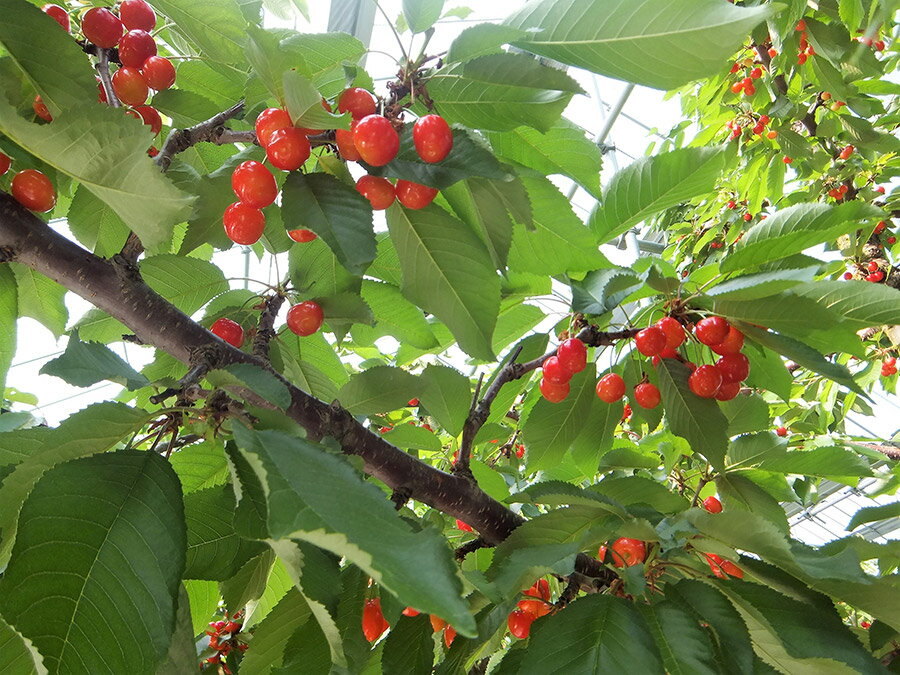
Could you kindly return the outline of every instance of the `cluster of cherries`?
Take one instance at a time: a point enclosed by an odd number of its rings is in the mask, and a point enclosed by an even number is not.
[[[57,197],[54,186],[48,177],[40,171],[33,169],[26,169],[15,173],[11,183],[11,194],[21,205],[32,211],[42,213],[51,211],[55,206]],[[0,176],[4,175],[10,170],[12,159],[0,151]]]
[[[776,139],[779,133],[773,129],[766,132],[766,128],[772,120],[767,114],[762,114],[757,117],[753,117],[752,114],[748,114],[748,119],[742,124],[742,120],[737,118],[730,120],[726,123],[726,129],[730,130],[730,140],[738,139],[742,134],[745,126],[749,127],[750,123],[753,123],[751,130],[754,135],[762,136],[764,132],[768,139]]]
[[[863,265],[859,265],[855,268],[860,275],[860,278],[871,283],[878,283],[884,280],[885,276],[884,272],[880,269],[879,264],[875,261],[870,261]],[[857,275],[849,271],[844,273],[843,278],[846,280],[851,280]]]
[[[585,369],[587,362],[587,349],[583,342],[576,338],[571,338],[562,342],[557,349],[556,354],[545,359],[542,365],[542,377],[539,387],[543,397],[552,403],[562,402],[570,394],[570,381],[573,375]]]
[[[290,331],[302,337],[311,335],[318,331],[324,320],[324,314],[320,305],[314,301],[308,300],[291,306],[287,314],[286,323]],[[231,319],[223,317],[216,320],[210,328],[211,332],[229,344],[239,349],[245,344],[245,334],[242,326]]]
[[[524,639],[529,636],[532,623],[537,619],[548,614],[552,611],[551,594],[548,582],[544,579],[539,579],[528,589],[522,592],[530,598],[520,600],[517,604],[517,608],[508,615],[507,625],[510,632],[515,638]]]
[[[761,78],[764,71],[763,66],[755,64],[753,60],[748,58],[743,61],[736,61],[729,72],[736,74],[743,70],[746,72],[746,76],[734,82],[731,86],[731,91],[736,94],[742,93],[746,96],[752,96],[757,92],[754,84],[754,80]]]
[[[795,26],[795,30],[800,33],[797,61],[799,65],[805,64],[809,56],[815,56],[815,49],[809,44],[805,21],[801,19]]]
[[[210,637],[209,647],[217,653],[204,660],[205,664],[221,666],[226,674],[231,674],[230,670],[223,660],[234,648],[241,652],[246,651],[249,645],[237,638],[243,625],[237,621],[243,616],[242,611],[238,611],[230,621],[226,613],[226,620],[221,620],[209,623],[209,629],[204,632]]]
[[[738,208],[738,202],[732,199],[727,202],[726,207],[730,210],[734,210]],[[753,215],[749,212],[745,212],[742,216],[742,218],[745,222],[749,222],[753,219]],[[746,204],[746,200],[741,203]]]
[[[891,356],[886,358],[882,361],[881,370],[881,377],[889,377],[897,373],[897,367],[896,365],[897,361],[896,357]]]

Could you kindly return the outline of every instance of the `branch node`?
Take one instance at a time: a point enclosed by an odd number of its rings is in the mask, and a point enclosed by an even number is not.
[[[456,549],[454,553],[456,561],[462,563],[468,554],[480,549],[491,547],[484,539],[479,537],[463,544]]]
[[[260,316],[257,331],[252,344],[252,353],[264,361],[268,363],[269,359],[269,346],[271,341],[276,335],[274,325],[281,307],[285,301],[285,297],[280,294],[274,294],[265,299],[264,308]]]
[[[408,488],[397,487],[399,488],[394,489],[390,497],[391,500],[394,504],[397,511],[401,510],[411,498]]]

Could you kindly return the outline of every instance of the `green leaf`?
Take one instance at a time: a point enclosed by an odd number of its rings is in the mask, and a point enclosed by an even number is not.
[[[746,39],[752,29],[772,13],[772,8],[762,6],[750,8],[732,6],[713,0],[647,0],[636,6],[629,0],[610,0],[601,4],[589,0],[536,0],[506,19],[505,24],[524,30],[533,30],[526,39],[516,41],[516,45],[537,54],[603,75],[660,89],[672,89],[691,81],[721,72],[722,65]]]
[[[292,285],[299,291],[306,293],[314,293],[321,297],[335,295],[345,292],[358,292],[361,280],[349,272],[338,260],[327,244],[319,238],[292,248],[289,252],[289,273]]]
[[[17,334],[18,300],[17,284],[13,271],[9,265],[0,266],[0,325],[6,326],[4,330],[0,331],[0,392],[4,392],[7,375],[16,351]],[[0,399],[4,395],[0,393]]]
[[[740,395],[729,401],[721,402],[720,407],[728,420],[728,427],[727,432],[729,436],[769,429],[770,425],[769,407],[765,400],[759,395],[754,393],[749,395]]]
[[[202,54],[210,59],[226,64],[244,65],[246,58],[244,54],[246,39],[245,27],[246,23],[236,0],[153,0],[153,7],[170,19],[171,28],[201,49]]]
[[[405,298],[398,287],[391,284],[363,280],[360,296],[371,309],[377,326],[400,341],[421,349],[430,349],[437,346],[437,341],[423,313]]]
[[[68,107],[56,117],[51,125],[40,125],[25,121],[0,95],[0,131],[46,163],[77,180],[112,208],[121,219],[139,236],[148,250],[155,250],[169,245],[173,226],[189,215],[190,198],[165,178],[147,155],[146,151],[151,142],[151,134],[146,126],[112,108],[91,103]]]
[[[168,650],[175,622],[176,602],[185,555],[186,537],[178,479],[166,460],[155,453],[127,450],[70,461],[51,470],[40,480],[22,506],[16,543],[0,586],[3,616],[37,646],[52,673],[76,662],[88,672],[151,672]],[[136,628],[140,629],[141,640],[133,640]]]
[[[375,258],[376,244],[373,229],[372,210],[367,200],[354,189],[328,174],[290,172],[283,188],[282,215],[287,229],[311,229],[325,241],[339,260],[351,273],[361,274]]]
[[[630,295],[644,287],[644,283],[640,277],[629,269],[617,267],[590,272],[580,281],[571,281],[572,295],[572,311],[598,315],[604,314],[616,308]]]
[[[575,214],[568,200],[548,178],[537,176],[522,176],[522,182],[526,188],[532,206],[534,227],[530,229],[521,224],[515,226],[509,260],[510,269],[533,274],[553,276],[570,272],[582,272],[612,266],[598,249],[596,237]]]
[[[389,431],[383,434],[383,438],[388,442],[402,449],[417,449],[432,452],[439,452],[441,449],[441,443],[439,438],[432,432],[422,427],[411,424],[400,424]]]
[[[616,173],[604,190],[602,205],[591,214],[589,224],[601,242],[609,242],[637,224],[666,209],[712,191],[721,173],[733,160],[734,152],[731,148],[696,147],[679,149],[640,159]]]
[[[569,177],[597,199],[601,196],[599,177],[601,169],[601,154],[598,145],[586,136],[586,131],[562,117],[545,134],[524,126],[505,132],[488,132],[486,135],[498,157],[535,170],[545,175],[563,175]]]
[[[234,531],[233,521],[235,502],[234,493],[230,485],[196,491],[184,497],[184,505],[187,534],[186,562],[183,578],[188,579],[202,579],[224,581],[235,575],[243,565],[266,548],[264,544],[244,539]]]
[[[385,166],[375,167],[362,163],[370,174],[407,180],[430,186],[442,190],[466,178],[475,177],[508,181],[514,179],[514,174],[497,160],[482,140],[477,138],[472,132],[458,127],[452,129],[453,146],[449,155],[439,163],[426,163],[420,157],[415,148],[412,136],[412,125],[407,125],[400,133],[400,148],[395,158]]]
[[[347,86],[345,64],[357,64],[366,52],[366,47],[359,39],[344,32],[289,34],[280,42],[279,51],[290,54],[299,73],[310,79],[322,96],[332,99],[338,96]]]
[[[69,384],[80,387],[89,387],[105,379],[121,384],[131,391],[149,385],[148,379],[136,371],[119,356],[102,344],[81,342],[76,331],[70,335],[64,354],[44,364],[39,373],[58,377]]]
[[[64,300],[66,289],[62,286],[30,268],[18,263],[8,263],[15,278],[15,284],[13,289],[17,291],[17,303],[19,316],[25,316],[33,318],[50,330],[57,338],[63,334],[68,317],[68,312]]]
[[[428,90],[439,113],[450,123],[459,123],[471,128],[505,131],[524,124],[546,132],[558,120],[574,94],[584,93],[577,82],[560,70],[543,65],[529,55],[523,54],[503,53],[481,56],[461,64],[449,64],[437,71],[427,82]]]
[[[661,655],[667,673],[719,673],[709,634],[701,625],[700,621],[688,610],[669,600],[664,600],[652,605],[638,605],[638,609],[649,627]]]
[[[189,595],[184,584],[180,584],[177,601],[176,620],[170,646],[164,659],[157,668],[156,675],[178,675],[186,663],[196,660],[197,652],[194,638],[196,634],[193,630],[192,619]]]
[[[670,492],[665,486],[653,480],[639,476],[616,477],[606,478],[589,489],[594,491],[625,506],[629,506],[633,504],[645,504],[655,509],[661,513],[675,513],[685,510],[688,506],[688,500],[674,492]]]
[[[232,375],[265,400],[282,409],[286,410],[291,404],[291,395],[285,383],[270,372],[257,365],[246,363],[229,364],[223,370]]]
[[[749,478],[739,473],[725,473],[718,476],[715,482],[726,509],[739,510],[753,513],[767,520],[786,536],[789,534],[789,527],[784,510],[778,501]]]
[[[693,451],[703,456],[716,468],[722,469],[728,440],[726,430],[729,423],[714,400],[701,398],[691,392],[687,382],[690,372],[688,367],[674,359],[662,359],[658,371],[662,401],[669,423],[671,431],[689,442]]]
[[[308,603],[297,589],[290,589],[264,620],[254,630],[254,642],[252,650],[248,650],[242,662],[242,669],[261,675],[268,675],[274,668],[281,667],[288,641],[293,633],[300,628],[310,619],[311,613]]]
[[[211,441],[204,441],[199,443],[190,445],[176,452],[170,457],[170,461],[177,474],[182,485],[182,491],[186,494],[226,483],[228,476],[228,471],[223,444]]]
[[[228,284],[221,269],[214,264],[197,258],[168,254],[147,257],[140,263],[141,275],[150,287],[186,314],[193,314],[214,297],[228,290]]]
[[[284,92],[285,106],[296,126],[309,129],[349,129],[351,120],[350,113],[336,115],[329,112],[321,105],[322,97],[310,80],[299,73],[294,69],[284,71],[282,78]]]
[[[760,463],[759,468],[763,470],[783,473],[822,477],[861,477],[874,475],[868,462],[861,456],[847,449],[836,447],[821,447],[806,451],[791,451],[772,458],[768,458]]]
[[[501,271],[506,267],[513,230],[513,221],[501,196],[503,184],[478,178],[461,181],[443,191],[443,195],[459,218],[469,225],[479,236],[489,250],[494,266]]]
[[[385,642],[381,662],[383,675],[417,675],[423,673],[431,673],[434,656],[433,630],[429,620],[424,614],[413,617],[402,617],[392,629]]]
[[[502,25],[487,23],[480,23],[469,27],[459,32],[452,42],[445,58],[445,63],[463,62],[482,56],[502,51],[500,47],[526,35],[524,31]]]
[[[793,378],[781,357],[769,350],[748,349],[744,351],[750,362],[750,374],[746,381],[747,385],[757,389],[769,390],[786,402],[790,400]]]
[[[856,328],[885,325],[900,325],[900,291],[886,285],[859,281],[837,281],[821,280],[794,287],[790,292],[799,296],[812,299],[838,316],[846,323],[850,323]]]
[[[802,269],[790,269],[768,272],[749,274],[729,279],[712,287],[706,291],[706,295],[712,296],[718,299],[737,300],[749,300],[768,297],[774,294],[790,289],[795,293],[798,285],[805,281],[811,281],[814,275],[814,271],[811,267]]]
[[[216,115],[220,110],[219,106],[213,101],[200,94],[191,91],[179,89],[170,89],[155,93],[153,97],[153,106],[160,112],[172,118],[172,126],[182,128],[200,123]],[[216,169],[218,165],[201,171],[201,173],[208,173]],[[229,155],[234,151],[232,149],[224,154]]]
[[[471,634],[475,627],[467,605],[461,598],[462,587],[450,551],[442,537],[433,528],[415,532],[399,516],[379,488],[362,481],[347,462],[308,442],[271,431],[256,432],[235,426],[235,437],[242,452],[253,465],[264,485],[269,503],[267,529],[274,539],[299,538],[343,556],[364,570],[384,588],[395,594],[404,603],[446,618],[463,634]],[[354,503],[354,509],[346,509],[345,502]],[[342,494],[341,501],[333,497]]]
[[[485,360],[494,360],[491,338],[499,310],[500,282],[486,248],[473,232],[445,211],[434,205],[415,211],[406,210],[395,204],[387,210],[387,221],[393,243],[397,250],[403,274],[402,292],[407,298],[445,323],[466,353]]]
[[[757,464],[764,459],[770,456],[777,456],[783,454],[787,447],[787,441],[770,432],[742,435],[731,442],[728,452],[728,460],[735,465],[751,466]]]
[[[23,636],[0,616],[0,671],[7,673],[16,673],[22,675],[47,675],[48,671],[43,664],[43,658],[37,651],[32,642]]]
[[[97,255],[108,258],[120,252],[129,234],[129,228],[111,208],[84,185],[78,185],[67,215],[68,224],[72,232],[82,244]]]
[[[339,398],[343,406],[354,415],[369,415],[394,410],[406,406],[408,401],[420,394],[421,386],[419,378],[399,368],[388,366],[377,366],[353,375],[349,382],[342,387],[339,393]]]
[[[847,531],[851,531],[864,524],[900,517],[900,501],[887,504],[859,509],[852,517],[846,528]]]
[[[2,4],[3,21],[0,25],[0,43],[34,86],[54,117],[68,108],[79,105],[96,97],[96,85],[87,56],[67,34],[61,31],[58,23],[34,5],[22,0],[4,0]],[[34,49],[35,44],[40,44],[42,49]]]
[[[443,8],[444,0],[403,0],[402,6],[403,10],[403,14],[410,29],[414,33],[421,33],[431,28],[436,21],[440,18]]]
[[[536,470],[549,469],[557,465],[562,459],[569,447],[576,439],[586,421],[595,393],[595,371],[591,363],[582,372],[574,375],[570,383],[570,395],[560,403],[552,403],[541,397],[528,414],[522,425],[522,436],[528,449],[528,458],[529,468]]]
[[[469,379],[457,370],[444,365],[430,364],[422,372],[420,378],[420,401],[430,415],[434,416],[440,425],[453,436],[457,435],[461,432],[471,404],[472,398]]]
[[[860,220],[878,217],[882,211],[862,201],[855,200],[834,206],[822,203],[801,203],[782,209],[751,228],[728,256],[722,260],[721,271],[728,272],[746,268],[784,258],[803,251],[818,244],[831,241],[860,227]]]
[[[528,650],[529,657],[518,672],[522,675],[543,675],[550,672],[593,673],[618,672],[653,673],[663,672],[664,668],[648,627],[632,602],[606,595],[589,595],[578,599],[561,612],[542,619],[533,626]]]

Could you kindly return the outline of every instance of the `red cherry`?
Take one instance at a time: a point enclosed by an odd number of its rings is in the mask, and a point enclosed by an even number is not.
[[[638,332],[635,338],[635,343],[637,348],[640,353],[646,356],[652,356],[657,355],[665,349],[668,341],[666,335],[661,329],[656,326],[651,326]]]
[[[139,30],[131,30],[121,37],[118,43],[119,54],[122,65],[135,68],[141,68],[147,59],[157,54],[157,47],[154,39],[147,31]]]
[[[624,567],[633,566],[643,562],[646,556],[646,545],[644,541],[628,538],[618,538],[612,545],[612,559],[613,565],[620,568]]]
[[[788,435],[788,431],[786,427],[782,426],[781,426],[777,428],[776,429],[776,434],[781,437],[785,437]]]
[[[411,607],[406,607],[402,612],[403,616],[413,617],[417,616],[421,613],[419,611]]]
[[[56,194],[52,183],[42,172],[32,169],[27,169],[17,173],[13,178],[11,184],[11,194],[20,204],[29,210],[42,213],[51,211],[56,203]]]
[[[11,165],[11,158],[0,151],[0,176],[5,175],[9,169]]]
[[[736,578],[743,578],[744,574],[742,570],[729,560],[722,560],[721,565],[722,570],[728,575],[732,576]]]
[[[288,236],[293,240],[300,243],[307,243],[316,239],[317,235],[309,229],[295,229],[287,231]]]
[[[722,568],[723,559],[719,556],[715,554],[704,554],[705,557],[711,570],[716,577],[723,579],[728,578]]]
[[[878,264],[874,261],[870,261],[866,266],[868,270],[873,272],[877,270],[878,270]]]
[[[704,509],[713,514],[720,513],[723,509],[722,505],[720,501],[716,496],[710,496],[703,500],[702,504]]]
[[[634,390],[634,399],[637,404],[646,409],[652,409],[657,407],[661,401],[661,397],[659,389],[651,383],[643,383],[636,386]]]
[[[338,150],[342,158],[348,161],[357,161],[361,159],[361,156],[355,145],[354,141],[353,132],[357,123],[353,122],[350,130],[338,129],[335,132],[335,139]]]
[[[456,526],[458,530],[469,532],[473,532],[473,528],[469,525],[460,519],[456,519]]]
[[[529,635],[531,625],[536,617],[532,614],[525,612],[520,609],[516,609],[508,615],[508,627],[511,634],[518,639],[526,639]]]
[[[741,382],[746,379],[749,374],[750,365],[747,357],[740,353],[730,353],[723,356],[716,362],[716,366],[722,374],[723,383]]]
[[[41,96],[37,95],[33,102],[33,110],[38,117],[48,122],[52,122],[53,118],[49,110],[43,101]]]
[[[324,315],[321,307],[314,301],[308,300],[292,306],[289,310],[287,316],[287,324],[289,329],[296,334],[302,336],[306,336],[311,335],[318,331],[322,324],[324,319]]]
[[[729,200],[726,206],[728,209],[732,209],[732,210],[737,208],[737,203],[733,200]]]
[[[442,630],[447,626],[447,622],[441,618],[433,614],[428,616],[434,632],[438,632]]]
[[[530,588],[524,591],[524,594],[549,602],[551,598],[549,584],[546,579],[541,579],[537,580]]]
[[[159,151],[155,146],[151,146],[147,151],[148,156],[152,157],[156,157],[159,153]]]
[[[733,400],[740,392],[741,388],[740,382],[731,382],[727,383],[723,383],[715,396],[716,400],[723,401]]]
[[[879,234],[883,232],[886,229],[887,225],[886,221],[879,221],[876,226],[874,232],[875,234]]]
[[[521,444],[517,444],[515,454],[518,459],[522,459],[524,457],[525,451],[525,446]]]
[[[227,235],[233,242],[243,245],[250,245],[259,240],[265,227],[265,215],[259,209],[242,202],[236,202],[227,207],[223,215],[223,224]]]
[[[743,219],[746,223],[747,222],[751,221],[753,217],[752,214],[748,213],[744,213],[746,214],[743,214]]]
[[[421,209],[429,205],[437,194],[438,190],[427,186],[400,179],[397,182],[395,190],[397,199],[401,204],[407,208],[415,210]]]
[[[144,124],[150,127],[153,134],[156,135],[161,131],[162,125],[162,120],[157,110],[150,106],[140,106],[134,109],[139,115]]]
[[[883,363],[885,366],[892,367],[896,366],[897,361],[896,357],[888,357],[883,360]],[[2,174],[2,171],[0,171],[0,174]]]
[[[457,634],[455,630],[452,626],[448,625],[444,630],[443,637],[444,642],[447,648],[450,648]]]
[[[788,164],[792,163],[793,161],[793,159],[789,156],[784,156],[782,159],[783,163]]]
[[[210,329],[211,332],[219,337],[226,342],[237,348],[241,348],[244,343],[244,333],[243,328],[239,324],[232,320],[227,318],[220,318],[213,323]]]
[[[441,116],[432,114],[423,116],[416,121],[413,127],[413,140],[417,153],[423,161],[430,163],[438,163],[447,157],[453,146],[453,139],[452,132],[448,124]]]
[[[176,77],[176,72],[174,67],[169,59],[158,56],[151,56],[141,65],[141,74],[143,75],[148,86],[156,91],[162,91],[168,89],[174,84]]]
[[[684,329],[680,322],[670,316],[666,316],[659,320],[656,325],[666,336],[666,346],[670,349],[675,349],[683,343],[686,338]]]
[[[366,600],[363,610],[362,617],[362,628],[364,635],[369,642],[374,642],[386,631],[389,626],[384,618],[381,607],[380,598],[374,598]]]
[[[374,210],[386,210],[395,200],[396,195],[394,185],[384,178],[367,174],[359,178],[356,184],[357,191],[367,199]]]
[[[557,357],[564,367],[572,373],[577,373],[582,371],[586,367],[587,359],[587,348],[581,340],[576,338],[571,338],[562,342],[557,349]]]
[[[562,383],[555,383],[542,378],[539,386],[541,393],[546,400],[552,403],[556,403],[560,402],[566,398],[570,391],[570,386],[568,382]]]
[[[769,123],[771,118],[767,115],[763,114],[759,116],[758,122],[761,124],[765,126]]]
[[[722,384],[722,374],[715,366],[709,365],[701,365],[690,376],[688,382],[691,391],[696,395],[703,398],[714,398]]]
[[[112,78],[112,85],[117,97],[122,103],[132,106],[142,106],[146,101],[149,94],[149,89],[148,85],[140,71],[136,68],[128,67],[122,67],[115,72]]]
[[[887,243],[890,245],[894,245],[897,241],[896,237],[892,235],[887,238]]]
[[[622,377],[615,373],[609,373],[600,378],[596,386],[596,392],[598,397],[606,403],[613,403],[622,399],[626,390],[626,386]]]
[[[717,354],[722,355],[739,353],[744,346],[744,334],[733,326],[729,326],[729,330],[724,340],[717,344],[710,345],[710,349]]]
[[[300,168],[310,156],[311,150],[310,142],[301,130],[291,127],[274,131],[270,136],[266,149],[267,160],[275,167],[285,171],[292,171]]]
[[[542,369],[542,374],[544,379],[557,384],[568,383],[572,376],[572,372],[566,368],[557,356],[550,356],[543,362]]]
[[[839,155],[839,159],[844,160],[848,159],[851,156],[855,149],[853,145],[847,145],[840,151]]]
[[[695,335],[700,342],[707,345],[719,344],[725,340],[728,334],[729,328],[729,323],[722,317],[715,316],[704,318],[698,322],[695,328]]]
[[[156,24],[156,16],[154,11],[146,1],[142,0],[123,0],[119,7],[119,12],[120,18],[126,30],[132,30],[139,29],[149,32],[153,30]]]
[[[268,144],[271,136],[276,130],[289,128],[293,126],[289,113],[285,110],[280,108],[267,108],[260,113],[257,118],[255,124],[255,130],[258,142],[265,148]]]
[[[267,167],[254,160],[248,160],[236,167],[232,175],[232,186],[235,193],[243,204],[257,208],[263,208],[273,203],[277,196],[278,188],[274,177]]]
[[[376,112],[376,101],[373,95],[363,88],[354,87],[345,90],[340,96],[338,100],[338,112],[342,113],[346,112],[350,112],[353,119],[361,119]]]
[[[775,58],[778,54],[777,50],[773,48],[768,48],[767,52],[770,58]]]
[[[68,14],[63,7],[53,4],[45,4],[42,8],[42,10],[57,22],[66,32],[70,32],[70,19]]]
[[[353,134],[354,144],[363,161],[373,166],[383,166],[395,158],[400,146],[399,137],[390,120],[382,116],[371,114],[364,117],[357,122]]]
[[[845,272],[843,275],[843,279],[845,280],[849,280],[853,278],[853,274],[850,272]]]
[[[761,68],[757,67],[750,71],[750,77],[753,79],[758,79],[762,77],[763,72]]]
[[[111,48],[116,46],[124,30],[123,26],[119,18],[109,10],[105,8],[94,8],[86,12],[81,21],[81,30],[87,40],[99,47],[106,48]]]

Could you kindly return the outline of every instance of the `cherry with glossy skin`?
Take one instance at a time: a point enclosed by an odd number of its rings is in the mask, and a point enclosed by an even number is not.
[[[586,367],[587,361],[587,348],[581,340],[577,338],[571,338],[562,342],[557,349],[557,358],[568,371],[574,374],[582,371]]]
[[[362,628],[364,635],[369,642],[375,642],[389,627],[383,615],[381,607],[380,598],[371,598],[366,601],[363,609],[362,618]]]
[[[719,389],[715,397],[719,401],[728,401],[733,399],[740,393],[741,387],[740,382],[731,382],[727,383],[723,383]]]
[[[279,108],[267,108],[258,115],[255,124],[255,130],[257,139],[261,146],[266,147],[273,133],[278,130],[282,129],[291,128],[293,124],[289,114],[286,110]]]
[[[324,320],[324,316],[322,308],[314,301],[308,300],[292,306],[287,313],[287,324],[289,329],[296,334],[302,336],[306,336],[311,335],[318,331]]]
[[[570,394],[570,386],[568,382],[562,383],[556,383],[542,378],[539,386],[542,396],[551,403],[557,403],[563,401]]]
[[[421,613],[419,611],[411,607],[406,607],[402,612],[403,616],[413,617],[417,616]]]
[[[659,354],[667,347],[667,336],[658,326],[650,326],[637,333],[635,337],[635,344],[638,351],[645,356],[654,356]]]
[[[249,206],[256,208],[263,208],[273,203],[277,197],[278,189],[274,176],[268,168],[255,160],[247,160],[236,167],[232,175],[232,187],[239,200]]]
[[[717,577],[723,579],[730,575],[736,578],[743,578],[743,571],[732,562],[724,559],[715,554],[704,554],[712,572]]]
[[[43,101],[41,96],[37,95],[34,100],[33,105],[33,110],[37,116],[47,122],[52,122],[53,118],[49,110]]]
[[[548,614],[551,610],[549,603],[551,599],[549,584],[545,579],[539,579],[528,589],[522,592],[526,595],[538,599],[534,600],[520,600],[517,604],[518,608],[527,613],[531,614],[536,618]]]
[[[400,146],[399,137],[390,120],[382,116],[371,114],[357,121],[353,134],[354,144],[363,161],[373,166],[383,166],[395,158]]]
[[[717,497],[713,496],[709,496],[703,500],[702,504],[704,509],[713,514],[720,513],[723,509],[722,505],[720,501]]]
[[[70,32],[70,19],[66,10],[61,6],[53,4],[46,4],[42,7],[42,11],[47,14],[57,22],[66,32]]]
[[[162,121],[161,117],[156,109],[150,106],[139,106],[134,109],[139,115],[144,124],[150,127],[153,134],[156,135],[161,131],[162,125]]]
[[[568,383],[572,376],[572,373],[563,364],[557,356],[550,356],[542,363],[542,374],[543,378],[551,382],[558,384]]]
[[[11,165],[11,158],[0,151],[0,176],[5,175],[9,169]]]
[[[525,639],[529,636],[531,625],[536,618],[532,613],[525,612],[520,609],[516,609],[508,615],[508,627],[511,634],[518,639]]]
[[[123,0],[119,7],[119,13],[120,19],[126,30],[143,30],[149,32],[155,28],[156,22],[156,16],[154,11],[146,1],[142,0]]]
[[[350,130],[338,129],[335,132],[335,140],[338,151],[342,158],[348,161],[359,161],[361,156],[354,143],[353,132],[357,123],[353,122]]]
[[[84,14],[81,23],[81,30],[87,40],[98,47],[111,48],[116,46],[123,33],[124,29],[121,20],[107,8],[93,8]]]
[[[368,200],[373,210],[385,210],[394,203],[396,196],[394,185],[384,178],[367,174],[359,178],[356,184],[356,190]]]
[[[659,389],[651,383],[641,383],[636,386],[634,390],[634,399],[637,404],[646,409],[652,409],[657,407],[661,400],[661,395]]]
[[[644,541],[630,538],[619,538],[612,544],[611,549],[612,561],[614,566],[619,568],[632,566],[642,563],[646,557],[646,545]],[[601,561],[606,547],[601,547]]]
[[[27,169],[19,172],[13,177],[10,190],[13,197],[23,206],[32,211],[42,213],[51,211],[56,203],[56,194],[53,184],[47,176],[38,170]]]
[[[122,65],[135,68],[141,68],[147,59],[157,54],[157,46],[153,37],[146,31],[138,29],[136,30],[130,30],[121,37],[118,43],[119,54]]]
[[[456,519],[456,526],[458,530],[469,532],[473,532],[473,528],[469,525],[460,519]]]
[[[176,72],[174,66],[169,59],[158,56],[150,56],[143,64],[140,71],[149,87],[156,91],[162,91],[171,87],[174,83],[176,79]]]
[[[744,354],[738,353],[730,353],[723,356],[716,362],[716,366],[722,375],[723,383],[738,383],[743,381],[749,376],[750,364],[748,359]]]
[[[714,398],[722,384],[722,374],[714,365],[701,365],[691,374],[688,380],[689,387],[694,394],[703,398]]]
[[[358,87],[345,89],[340,96],[337,103],[337,108],[339,113],[350,112],[353,119],[361,119],[376,112],[376,101],[374,96],[366,90]]]
[[[681,323],[672,317],[666,316],[659,320],[655,325],[666,335],[666,346],[670,349],[676,349],[686,340],[686,334]]]
[[[227,318],[219,318],[211,326],[210,331],[226,342],[237,348],[243,347],[245,337],[243,328],[239,324],[232,320]]]
[[[624,397],[626,386],[622,377],[615,373],[609,373],[600,378],[596,386],[596,392],[598,397],[603,401],[610,404],[620,400]]]
[[[717,354],[721,356],[729,354],[736,354],[742,350],[744,343],[744,338],[743,333],[733,326],[730,326],[726,338],[720,343],[710,345],[710,349]]]
[[[721,343],[726,339],[729,329],[729,323],[722,317],[715,316],[705,318],[699,321],[694,328],[695,335],[700,342],[706,345],[712,345]]]
[[[307,243],[316,239],[317,235],[309,229],[295,229],[293,230],[288,230],[287,234],[293,241],[301,243]]]
[[[444,119],[438,115],[430,114],[419,118],[414,124],[412,133],[415,148],[417,153],[422,160],[428,163],[436,163],[445,159],[449,154],[453,146],[452,130]]]
[[[292,171],[300,168],[310,156],[311,146],[306,136],[298,129],[291,127],[274,131],[270,137],[266,149],[266,154],[269,161],[275,167],[285,171]]]
[[[414,210],[423,209],[433,201],[439,190],[417,183],[400,179],[396,183],[395,191],[397,200],[405,207]]]
[[[457,633],[453,627],[448,624],[444,630],[443,637],[444,642],[447,648],[450,648],[457,634]]]
[[[234,242],[241,245],[251,245],[260,239],[265,227],[265,216],[261,210],[242,202],[236,202],[227,207],[223,215],[223,223],[227,236]]]
[[[149,87],[140,70],[132,67],[122,67],[115,72],[112,78],[112,85],[118,99],[124,104],[132,106],[142,106],[146,101],[149,94]]]
[[[785,437],[788,435],[788,431],[786,427],[785,426],[781,426],[777,428],[776,429],[776,434],[780,437]]]

